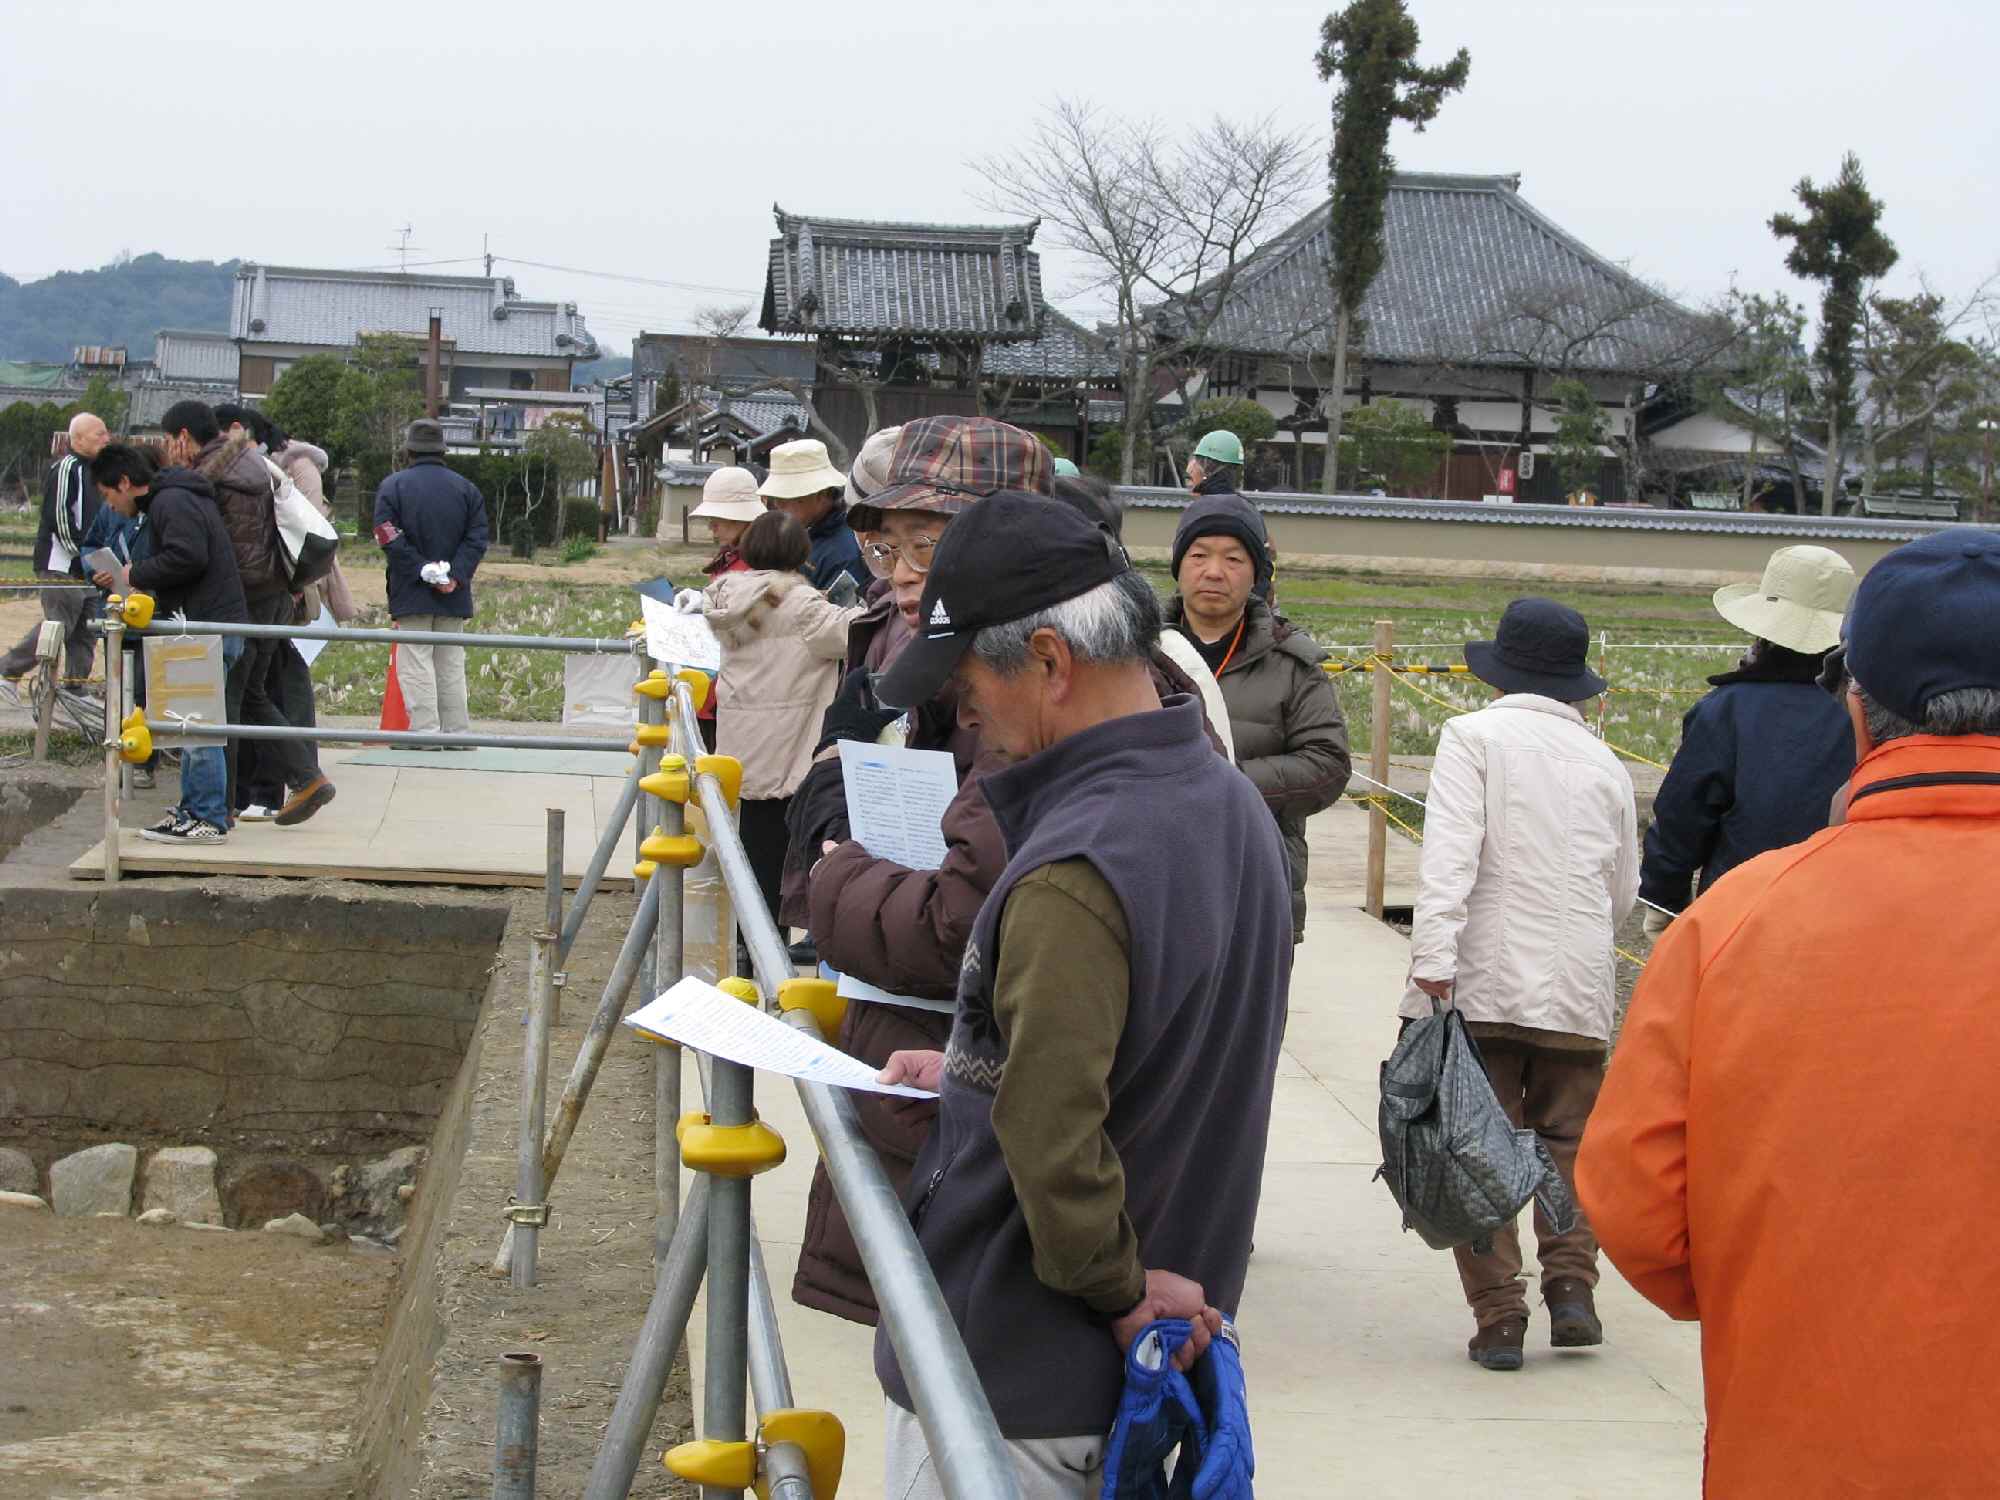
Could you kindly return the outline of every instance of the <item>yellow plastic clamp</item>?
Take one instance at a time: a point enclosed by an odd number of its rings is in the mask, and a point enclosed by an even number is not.
[[[780,983],[777,995],[779,1008],[783,1011],[805,1010],[810,1013],[823,1038],[831,1044],[838,1036],[847,1007],[847,1001],[838,995],[834,981],[817,978],[793,978]]]
[[[736,976],[727,976],[717,980],[717,987],[727,994],[753,1006],[761,1006],[761,996],[754,982],[748,978]]]
[[[671,691],[671,682],[664,670],[655,668],[647,677],[636,684],[633,690],[636,695],[651,698],[657,701],[663,701]]]
[[[714,776],[720,785],[728,805],[733,812],[738,806],[743,773],[740,761],[733,757],[718,755],[703,755],[696,758],[694,765],[696,774]]]
[[[703,847],[699,839],[692,835],[670,836],[657,826],[642,843],[639,852],[644,862],[672,865],[683,869],[690,868],[699,863],[703,856]]]
[[[143,708],[136,708],[121,721],[121,732],[118,744],[120,757],[126,762],[132,764],[141,764],[148,760],[152,753],[152,737],[146,721]]]
[[[804,1451],[814,1500],[834,1500],[844,1463],[845,1430],[837,1417],[826,1411],[803,1409],[779,1409],[766,1413],[759,1426],[759,1441],[767,1447],[780,1443],[792,1443]],[[759,1474],[754,1485],[760,1500],[769,1500],[769,1477]]]
[[[642,747],[663,748],[671,743],[670,726],[663,724],[641,724],[635,729],[634,744]]]
[[[142,592],[135,592],[125,598],[121,611],[121,616],[126,626],[131,629],[142,630],[150,626],[154,618],[156,602],[152,595]]]
[[[711,689],[711,678],[706,674],[696,669],[683,669],[675,674],[674,680],[685,684],[689,687],[692,701],[697,714],[706,705]]]
[[[754,1176],[780,1165],[786,1159],[786,1146],[783,1137],[759,1118],[742,1125],[717,1126],[706,1112],[688,1112],[679,1121],[676,1130],[684,1163],[691,1169],[722,1177],[743,1178]]]
[[[662,1461],[666,1469],[680,1479],[706,1487],[723,1490],[743,1490],[751,1487],[756,1480],[757,1454],[755,1445],[748,1441],[698,1440],[673,1447],[664,1454]]]
[[[693,789],[685,757],[677,754],[664,754],[657,771],[641,779],[638,787],[649,795],[684,806],[689,800]]]
[[[633,866],[634,879],[639,882],[649,881],[657,871],[657,865],[652,861],[640,861]]]

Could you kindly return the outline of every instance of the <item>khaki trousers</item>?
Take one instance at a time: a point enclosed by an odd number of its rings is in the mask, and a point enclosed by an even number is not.
[[[471,727],[468,713],[464,647],[400,642],[397,649],[397,674],[412,732],[468,733]],[[398,630],[462,633],[468,622],[457,616],[430,614],[399,617],[392,622]]]
[[[1604,1076],[1604,1056],[1596,1050],[1571,1052],[1482,1037],[1477,1042],[1498,1101],[1515,1128],[1531,1128],[1546,1143],[1564,1179],[1574,1193],[1574,1167],[1579,1144]],[[1453,1251],[1465,1296],[1480,1328],[1527,1317],[1528,1306],[1516,1225],[1509,1224],[1494,1233],[1491,1252],[1477,1255],[1463,1246]],[[1537,1206],[1534,1213],[1542,1286],[1560,1278],[1575,1278],[1594,1288],[1598,1281],[1597,1242],[1580,1209],[1576,1226],[1568,1234],[1556,1235]]]
[[[1108,1434],[1102,1436],[1004,1441],[1017,1477],[1020,1500],[1097,1500],[1101,1490]],[[917,1417],[885,1398],[886,1432],[885,1480],[882,1492],[887,1500],[947,1500],[942,1483]]]

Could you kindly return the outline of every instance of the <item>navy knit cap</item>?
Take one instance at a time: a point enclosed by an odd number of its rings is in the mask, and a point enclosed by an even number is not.
[[[1848,671],[1873,701],[1913,725],[1921,726],[1930,701],[1943,694],[1966,688],[2000,688],[2000,535],[1968,527],[1953,527],[1894,550],[1875,565],[1859,584],[1851,609],[1847,658]]]
[[[1197,498],[1186,507],[1176,530],[1171,550],[1171,568],[1176,580],[1184,557],[1195,541],[1205,536],[1230,536],[1242,542],[1253,562],[1253,592],[1261,598],[1267,594],[1273,570],[1266,528],[1261,514],[1237,493],[1224,493]]]

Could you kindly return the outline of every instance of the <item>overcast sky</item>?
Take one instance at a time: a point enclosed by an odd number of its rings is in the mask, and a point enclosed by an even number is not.
[[[1269,116],[1323,141],[1329,93],[1312,68],[1322,4],[1106,0],[990,4],[767,0],[745,5],[271,1],[253,8],[0,0],[10,88],[0,269],[23,280],[102,264],[122,251],[332,267],[392,266],[407,223],[411,261],[474,274],[484,235],[497,256],[575,269],[553,271],[502,261],[525,295],[578,301],[607,353],[627,352],[636,331],[681,327],[697,305],[760,298],[772,203],[822,215],[963,222],[984,219],[968,160],[1017,143],[1038,110],[1062,96],[1165,120]],[[1766,222],[1802,174],[1830,178],[1844,150],[1858,151],[1903,258],[1898,277],[1921,270],[1947,290],[1965,291],[2000,264],[2000,121],[1988,78],[2000,51],[2000,7],[1989,0],[1541,0],[1412,0],[1428,62],[1470,48],[1471,82],[1421,137],[1400,126],[1391,149],[1408,170],[1521,173],[1523,197],[1588,244],[1697,303],[1737,281],[1759,290],[1788,284]],[[1090,314],[1076,267],[1044,243],[1045,289],[1059,306]]]

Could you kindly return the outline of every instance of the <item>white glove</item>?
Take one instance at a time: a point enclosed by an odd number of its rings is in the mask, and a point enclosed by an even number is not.
[[[1644,934],[1648,941],[1656,941],[1664,933],[1674,920],[1673,914],[1649,907],[1643,912],[1642,925]]]
[[[674,595],[671,603],[675,611],[685,614],[704,614],[704,597],[701,591],[690,589],[680,589]]]
[[[440,587],[450,579],[450,564],[445,561],[435,561],[424,565],[420,569],[420,576],[424,582],[434,587]]]

